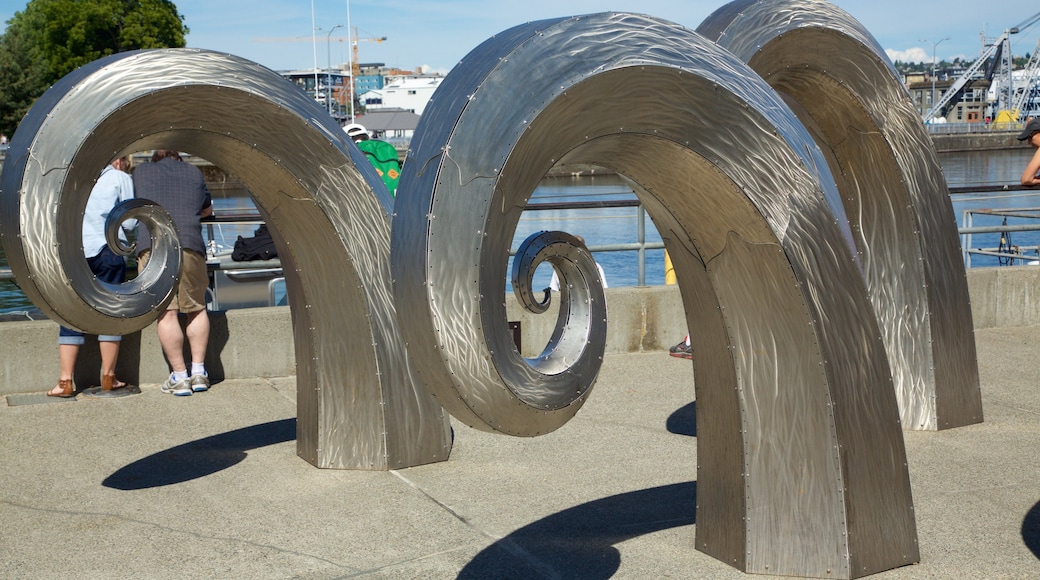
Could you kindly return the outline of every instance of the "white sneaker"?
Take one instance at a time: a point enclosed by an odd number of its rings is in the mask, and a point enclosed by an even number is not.
[[[208,378],[208,373],[204,373],[190,376],[190,387],[193,392],[203,392],[208,390],[210,386],[210,382]]]
[[[161,387],[161,391],[164,393],[169,393],[178,396],[189,396],[193,392],[190,378],[186,378],[182,380],[175,380],[173,374],[165,381]]]

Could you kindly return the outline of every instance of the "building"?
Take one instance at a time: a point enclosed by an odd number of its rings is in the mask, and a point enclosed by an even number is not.
[[[415,113],[399,109],[384,108],[370,110],[355,120],[372,133],[373,137],[387,141],[400,150],[407,149],[418,123],[420,117]]]
[[[355,83],[355,91],[360,95],[373,90],[381,90],[385,86],[387,77],[386,74],[390,71],[386,68],[384,63],[364,63],[359,65],[359,73]]]
[[[278,71],[280,75],[314,98],[317,102],[323,105],[334,117],[340,118],[345,117],[346,105],[349,100],[349,88],[347,84],[350,78],[346,71],[338,69],[309,69],[305,70]]]
[[[444,77],[426,77],[414,76],[396,80],[386,85],[380,90],[368,91],[359,95],[359,103],[369,111],[380,109],[401,109],[421,115],[427,104]]]
[[[945,111],[938,112],[937,117],[945,118],[949,123],[973,123],[987,121],[987,94],[992,83],[988,80],[981,78],[970,81],[964,88],[960,96],[954,99],[945,107]],[[939,101],[954,83],[954,78],[948,77],[941,79],[935,79],[934,86],[931,78],[909,83],[907,87],[915,107],[922,117],[932,109],[933,103]]]

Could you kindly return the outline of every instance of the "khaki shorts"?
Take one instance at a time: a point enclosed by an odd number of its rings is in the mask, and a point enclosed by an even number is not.
[[[206,292],[209,282],[206,258],[199,253],[189,250],[182,250],[179,282],[175,289],[175,295],[166,310],[177,310],[184,313],[196,312],[206,308]],[[150,256],[150,250],[144,250],[138,257],[138,272],[142,271],[145,267]]]

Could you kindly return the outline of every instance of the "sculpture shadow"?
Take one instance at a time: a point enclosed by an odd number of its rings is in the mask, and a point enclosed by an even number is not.
[[[1021,533],[1023,541],[1027,548],[1040,560],[1040,501],[1028,511],[1023,520],[1021,528]]]
[[[696,411],[696,400],[678,409],[670,415],[666,421],[666,428],[669,432],[680,435],[686,435],[692,437],[696,437],[697,432]]]
[[[204,438],[177,446],[138,460],[118,470],[103,481],[102,486],[125,491],[144,489],[176,484],[210,475],[233,466],[246,458],[250,450],[296,439],[296,417],[252,426]]]
[[[564,510],[519,529],[483,550],[462,569],[457,578],[471,580],[488,578],[505,579],[525,579],[551,577],[590,579],[610,578],[620,567],[620,553],[613,545],[638,536],[695,523],[696,482],[687,482],[631,492],[604,498]]]

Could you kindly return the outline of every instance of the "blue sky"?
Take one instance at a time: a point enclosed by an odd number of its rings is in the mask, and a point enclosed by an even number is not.
[[[424,65],[445,73],[472,49],[496,33],[527,21],[606,11],[628,11],[653,15],[693,28],[726,2],[719,0],[511,0],[492,2],[485,0],[312,0],[201,0],[173,0],[189,26],[188,46],[229,52],[277,70],[308,68],[348,62],[347,26],[348,4],[351,24],[362,39],[388,37],[385,42],[361,41],[358,45],[360,62],[375,62],[410,70]],[[973,60],[982,52],[982,34],[991,39],[1040,11],[1037,0],[999,0],[996,10],[987,10],[991,5],[973,0],[833,0],[835,4],[862,22],[894,60],[930,61],[934,42],[942,40],[935,49],[938,59],[964,58]],[[1014,54],[1022,55],[1035,49],[1040,30],[1038,23],[1012,39]],[[0,0],[0,21],[4,22],[27,4],[24,0]],[[325,40],[335,25],[343,26],[331,32],[332,43]],[[315,45],[312,34],[320,39]]]

